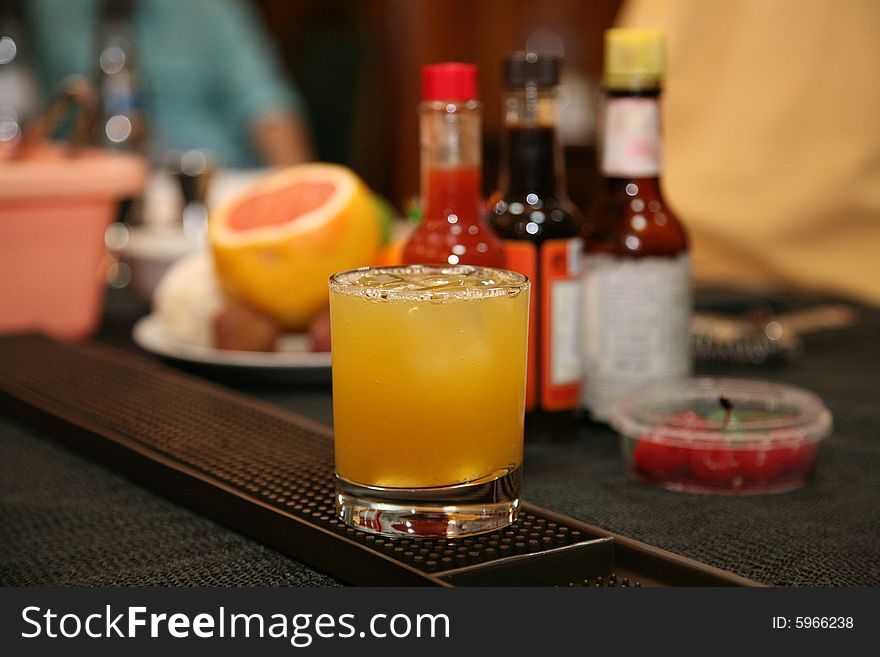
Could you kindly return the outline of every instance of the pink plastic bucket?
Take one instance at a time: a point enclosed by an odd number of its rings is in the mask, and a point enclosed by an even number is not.
[[[34,156],[23,160],[0,159],[0,333],[37,331],[65,339],[81,339],[92,335],[99,325],[105,294],[104,266],[105,262],[104,231],[116,214],[119,200],[140,193],[146,177],[146,162],[140,157],[89,149],[70,154],[62,147],[45,145]]]

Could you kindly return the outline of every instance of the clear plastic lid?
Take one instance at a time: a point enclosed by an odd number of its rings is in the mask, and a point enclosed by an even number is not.
[[[720,443],[730,446],[799,441],[817,442],[830,434],[833,416],[818,396],[799,387],[757,380],[724,378],[692,378],[647,386],[626,394],[616,401],[610,415],[610,424],[623,435],[647,437],[656,440]]]

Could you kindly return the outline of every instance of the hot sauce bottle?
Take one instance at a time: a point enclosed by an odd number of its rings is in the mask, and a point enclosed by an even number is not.
[[[582,294],[584,380],[582,402],[594,420],[604,421],[617,395],[639,385],[670,380],[688,375],[691,367],[688,344],[691,304],[688,238],[686,232],[663,197],[660,182],[661,165],[660,98],[664,66],[664,44],[662,32],[650,30],[611,29],[605,34],[605,101],[601,169],[605,179],[604,189],[584,223],[585,251]]]
[[[477,97],[477,67],[469,64],[444,63],[424,67],[422,72],[423,100],[420,107],[421,183],[424,218],[405,246],[402,255],[404,264],[466,264],[503,268],[505,264],[502,243],[483,219],[481,135],[481,107]]]
[[[505,88],[504,119],[499,197],[490,216],[490,223],[504,241],[507,268],[528,276],[532,280],[526,411],[528,428],[533,432],[560,426],[559,420],[572,420],[580,398],[581,366],[579,343],[579,294],[582,241],[580,230],[581,218],[577,209],[567,198],[562,154],[557,131],[557,88],[561,66],[558,58],[529,52],[512,54],[505,59],[503,71]]]

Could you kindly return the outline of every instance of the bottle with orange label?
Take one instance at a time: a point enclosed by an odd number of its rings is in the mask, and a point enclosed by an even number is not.
[[[557,132],[557,90],[560,68],[559,58],[528,52],[509,55],[504,61],[504,122],[499,197],[490,216],[490,224],[504,241],[507,267],[524,274],[532,280],[527,391],[527,424],[536,429],[557,424],[535,421],[548,415],[573,419],[579,400],[581,375],[579,341],[579,284],[582,243],[579,211],[567,198],[561,147]]]

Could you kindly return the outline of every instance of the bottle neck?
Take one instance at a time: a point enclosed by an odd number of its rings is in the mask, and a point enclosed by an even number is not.
[[[542,198],[551,197],[562,197],[566,196],[562,152],[558,137],[557,122],[557,93],[555,87],[544,88],[533,86],[508,90],[505,97],[504,132],[502,138],[502,164],[499,183],[499,188],[505,197],[523,197],[533,193]]]
[[[478,220],[481,203],[482,173],[481,150],[481,108],[477,100],[462,102],[431,101],[422,103],[420,110],[421,182],[425,221],[445,219],[454,215],[464,224]]]
[[[604,176],[611,178],[658,178],[662,168],[662,143],[659,100],[661,91],[659,87],[623,90],[611,89],[607,91],[603,113],[602,152],[601,170]]]

